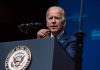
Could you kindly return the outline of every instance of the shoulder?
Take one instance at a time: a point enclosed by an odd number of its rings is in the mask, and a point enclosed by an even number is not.
[[[68,35],[68,33],[64,32],[61,37],[63,40],[72,41],[76,41],[76,36],[74,35]]]

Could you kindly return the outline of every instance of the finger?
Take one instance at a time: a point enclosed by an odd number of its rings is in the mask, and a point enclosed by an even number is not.
[[[50,30],[46,29],[40,29],[42,30],[38,31],[37,36],[38,38],[42,38],[46,37],[50,34]]]
[[[46,35],[51,32],[49,31],[51,30],[45,29],[43,29],[39,32],[42,34]]]

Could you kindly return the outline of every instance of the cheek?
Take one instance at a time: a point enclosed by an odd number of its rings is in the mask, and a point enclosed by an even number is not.
[[[59,31],[62,27],[61,24],[60,26],[58,26]]]
[[[59,24],[58,28],[59,30],[63,28],[65,26],[63,24]]]

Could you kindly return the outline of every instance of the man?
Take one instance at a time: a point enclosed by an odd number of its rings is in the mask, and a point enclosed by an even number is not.
[[[47,11],[46,16],[46,21],[47,23],[46,24],[48,28],[49,29],[42,29],[37,32],[37,38],[45,38],[49,36],[54,37],[56,36],[60,44],[69,55],[71,57],[74,59],[75,58],[76,50],[75,49],[76,41],[75,37],[68,36],[68,35],[64,30],[64,28],[66,24],[65,14],[64,10],[60,7],[56,6],[54,6],[50,7]]]

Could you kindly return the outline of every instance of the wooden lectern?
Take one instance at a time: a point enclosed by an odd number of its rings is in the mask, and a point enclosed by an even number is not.
[[[10,51],[16,47],[17,46],[24,46],[28,47],[28,48],[31,52],[31,60],[29,65],[26,70],[75,70],[75,64],[74,62],[67,54],[63,49],[61,46],[59,46],[58,42],[55,42],[57,41],[53,38],[47,38],[43,39],[36,39],[22,40],[18,41],[4,42],[0,43],[0,70],[5,70],[5,61]]]

